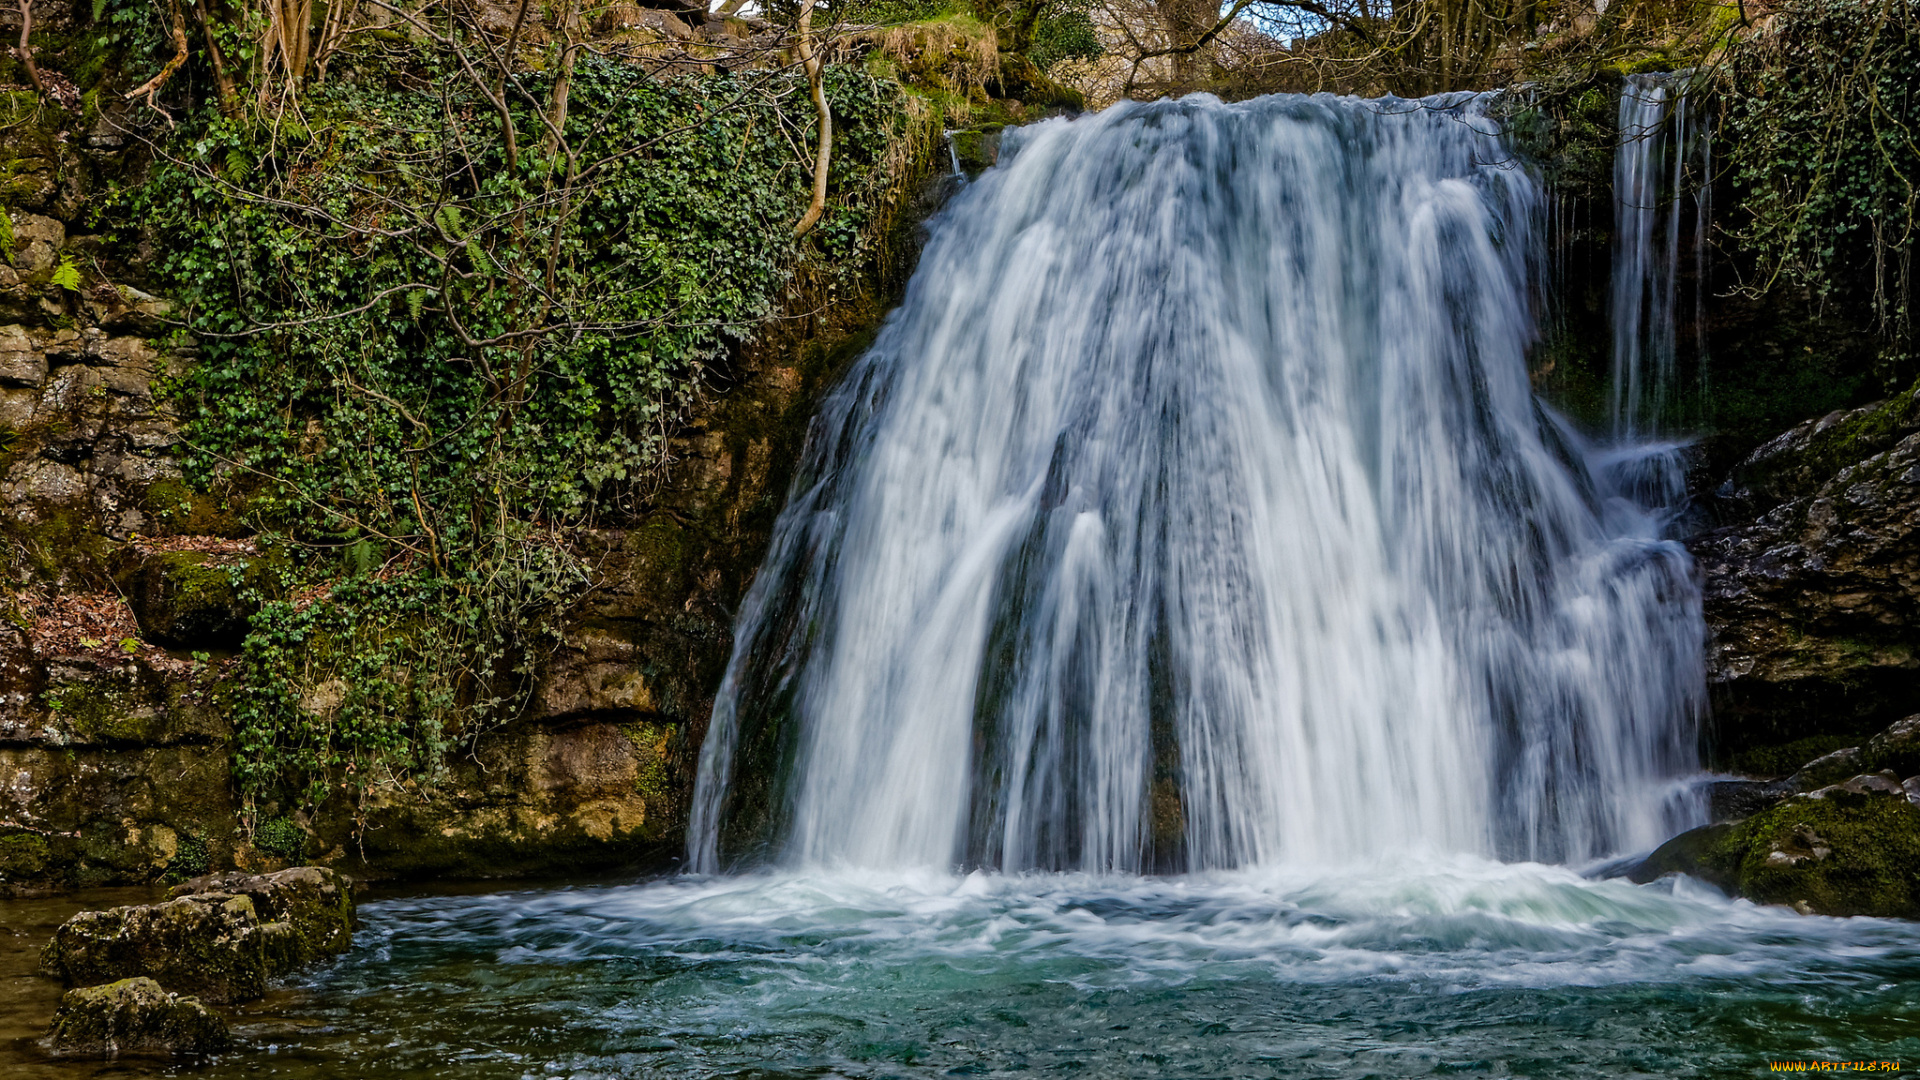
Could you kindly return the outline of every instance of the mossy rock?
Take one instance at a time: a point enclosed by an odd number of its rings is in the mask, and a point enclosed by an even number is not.
[[[45,702],[61,716],[79,739],[91,744],[153,745],[165,742],[170,732],[170,717],[146,698],[143,687],[134,680],[109,676],[90,681],[52,681],[43,695]]]
[[[1920,918],[1920,811],[1883,775],[1867,776],[1786,800],[1739,823],[1714,825],[1691,831],[1665,843],[1628,875],[1637,881],[1647,881],[1678,871],[1706,880],[1734,894],[1764,903],[1789,905],[1810,914]]]
[[[164,479],[151,484],[141,495],[140,509],[174,535],[211,536],[234,538],[248,535],[249,531],[234,503],[245,501],[196,490],[180,480]]]
[[[1816,494],[1821,486],[1844,469],[1888,449],[1920,427],[1920,383],[1889,400],[1806,422],[1762,447],[1734,471],[1733,482],[1757,495],[1762,506],[1770,506],[1784,500]]]
[[[249,897],[260,915],[272,923],[285,923],[289,929],[288,954],[270,967],[275,975],[296,966],[348,951],[351,945],[355,914],[350,881],[336,871],[322,867],[304,866],[262,875],[231,873],[199,877],[174,888],[169,895],[178,898],[202,894],[226,894]]]
[[[247,633],[248,622],[259,606],[245,596],[244,581],[253,570],[252,564],[199,552],[170,552],[151,555],[137,563],[123,577],[122,585],[146,638],[178,647],[236,648]]]
[[[124,1054],[208,1055],[228,1049],[233,1043],[225,1021],[196,999],[170,994],[151,978],[135,977],[103,985],[72,990],[64,995],[49,1031],[48,1048],[58,1056],[115,1057]]]
[[[0,836],[0,881],[15,881],[39,877],[47,870],[52,856],[46,837],[35,833],[20,832]]]
[[[263,995],[272,967],[268,958],[286,953],[289,930],[284,924],[263,925],[250,896],[206,893],[161,903],[79,913],[59,928],[41,956],[42,971],[71,985],[87,985],[144,975],[177,992],[195,993],[215,1002],[247,1001]]]

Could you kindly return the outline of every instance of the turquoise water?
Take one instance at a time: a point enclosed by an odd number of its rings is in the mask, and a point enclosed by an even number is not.
[[[1540,865],[1398,859],[1345,870],[1255,871],[1184,878],[842,875],[685,878],[621,885],[370,902],[352,954],[298,982],[240,1025],[250,1048],[195,1073],[215,1077],[912,1077],[1050,1075],[1114,1077],[1731,1076],[1767,1074],[1769,1060],[1920,1059],[1920,927],[1892,921],[1827,919],[1731,901],[1684,881],[1639,887]]]

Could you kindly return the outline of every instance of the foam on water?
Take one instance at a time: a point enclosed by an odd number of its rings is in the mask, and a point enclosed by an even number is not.
[[[1430,1074],[1727,1076],[1764,1072],[1767,1059],[1920,1057],[1920,936],[1908,922],[1807,917],[1732,900],[1679,878],[1650,887],[1587,879],[1563,867],[1404,853],[1346,867],[1278,866],[1177,876],[856,870],[679,878],[633,885],[378,901],[364,905],[355,950],[282,1002],[242,1018],[242,1037],[275,1050],[216,1064],[206,1076],[438,1078],[455,1066],[468,1078],[911,1077],[990,1075],[1375,1077]]]
[[[1057,958],[1112,963],[1121,979],[1174,984],[1205,974],[1291,984],[1344,983],[1359,979],[1544,987],[1697,980],[1703,975],[1769,974],[1818,983],[1823,971],[1891,957],[1910,963],[1917,940],[1910,925],[1894,921],[1821,919],[1732,900],[1685,878],[1648,888],[1617,880],[1592,880],[1564,867],[1401,855],[1335,869],[1316,864],[1158,878],[1078,873],[1023,874],[854,871],[675,879],[657,884],[466,900],[467,916],[492,919],[501,961],[560,963],[657,951],[705,961],[778,958],[806,969],[977,962],[1016,966]]]

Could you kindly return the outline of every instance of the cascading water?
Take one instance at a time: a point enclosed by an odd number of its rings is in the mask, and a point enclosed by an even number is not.
[[[1136,870],[1337,859],[1408,846],[1568,860],[1651,845],[1673,830],[1666,786],[1689,767],[1701,677],[1701,621],[1687,558],[1607,463],[1530,394],[1524,355],[1534,336],[1527,280],[1538,258],[1543,197],[1471,96],[1413,101],[1280,97],[1229,106],[1205,97],[1112,110],[1011,133],[1002,160],[941,216],[903,306],[816,419],[803,469],[737,627],[737,644],[704,749],[690,845],[696,867],[716,870],[725,854],[770,846],[792,864]]]
[[[1614,437],[1626,443],[1658,432],[1678,383],[1681,236],[1691,186],[1695,293],[1692,299],[1694,349],[1702,351],[1707,220],[1710,215],[1711,140],[1709,127],[1686,92],[1691,71],[1629,75],[1623,86],[1619,109],[1620,144],[1615,159],[1613,194],[1615,230],[1611,305],[1614,334],[1610,404]]]

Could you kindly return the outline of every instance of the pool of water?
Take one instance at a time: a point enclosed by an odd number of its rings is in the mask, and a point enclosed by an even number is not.
[[[20,1034],[31,1023],[10,1017],[4,1074],[68,1078],[182,1072],[215,1077],[932,1077],[1030,1074],[1113,1077],[1730,1076],[1767,1074],[1770,1061],[1920,1060],[1920,926],[1894,921],[1810,917],[1730,900],[1682,880],[1641,887],[1541,865],[1405,858],[1339,870],[1302,868],[1175,878],[835,873],[666,880],[477,894],[398,897],[367,902],[353,952],[237,1014],[245,1050],[190,1068],[142,1063],[67,1065],[44,1061]]]

